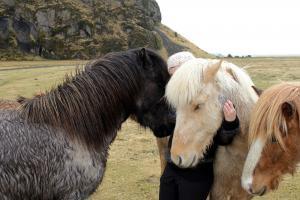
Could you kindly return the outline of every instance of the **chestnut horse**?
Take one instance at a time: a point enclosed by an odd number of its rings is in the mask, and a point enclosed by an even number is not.
[[[254,195],[262,195],[271,190],[277,189],[283,175],[289,173],[293,174],[296,170],[296,166],[300,161],[300,82],[296,83],[283,83],[275,85],[263,92],[254,108],[251,119],[250,126],[250,140],[251,146],[244,167],[242,178],[242,185],[245,190]]]
[[[217,60],[195,59],[182,65],[172,77],[167,85],[166,96],[169,102],[176,110],[176,123],[171,150],[171,158],[174,163],[183,168],[195,166],[203,156],[206,150],[210,145],[215,134],[221,125],[223,118],[223,113],[222,109],[225,101],[229,98],[234,104],[240,121],[241,131],[235,138],[232,144],[228,146],[220,146],[217,151],[214,163],[214,184],[211,193],[211,199],[248,199],[252,197],[246,191],[242,189],[240,179],[242,172],[244,161],[246,157],[248,144],[247,145],[248,129],[250,118],[249,114],[258,97],[254,90],[252,89],[253,83],[249,76],[241,69],[235,65],[226,61],[222,62]]]

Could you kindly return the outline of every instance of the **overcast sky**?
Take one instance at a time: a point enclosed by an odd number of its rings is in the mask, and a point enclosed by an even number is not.
[[[210,0],[157,0],[161,10],[162,16],[162,23],[168,26],[199,46],[210,53],[221,53],[225,55],[229,53],[236,55],[300,55],[300,1],[298,0]]]

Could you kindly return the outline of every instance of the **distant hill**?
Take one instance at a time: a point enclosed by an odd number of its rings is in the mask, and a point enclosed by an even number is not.
[[[198,56],[207,57],[212,57],[209,54],[197,47],[181,36],[167,27],[161,24],[161,15],[159,7],[155,0],[61,0],[0,0],[0,60],[31,59],[38,57],[50,59],[90,59],[104,54],[111,51],[117,51],[144,46],[158,50],[165,56],[183,50],[189,50]]]

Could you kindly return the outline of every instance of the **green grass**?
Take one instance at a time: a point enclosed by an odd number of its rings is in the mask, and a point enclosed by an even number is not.
[[[128,120],[123,126],[111,148],[104,179],[102,184],[98,191],[90,198],[93,200],[115,200],[124,199],[137,200],[141,199],[154,200],[158,199],[158,194],[160,171],[160,162],[155,138],[149,130],[145,130],[141,128],[134,122]],[[35,93],[48,89],[57,84],[63,80],[64,75],[75,70],[76,66],[81,65],[87,61],[37,61],[35,62],[0,62],[0,98],[13,99],[19,95],[31,96]],[[229,61],[237,64],[240,66],[248,66],[247,70],[258,87],[265,88],[273,84],[283,81],[300,81],[300,58],[251,58],[249,59],[226,59]],[[288,200],[297,199],[300,194],[300,172],[292,178],[288,176],[277,191],[256,199],[261,200],[265,200],[284,199]],[[6,69],[23,68],[16,70],[8,70]],[[48,66],[48,68],[39,68],[42,66]],[[38,68],[29,69],[37,66]]]

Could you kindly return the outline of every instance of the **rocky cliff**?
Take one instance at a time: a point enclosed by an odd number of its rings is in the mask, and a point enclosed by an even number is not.
[[[175,32],[160,24],[161,20],[161,15],[159,7],[155,0],[0,0],[0,59],[24,59],[29,55],[33,55],[51,59],[75,59],[73,58],[87,59],[102,55],[108,52],[123,50],[144,46],[159,50],[162,54],[166,55],[181,50],[190,49],[197,54],[209,55],[191,44]]]

